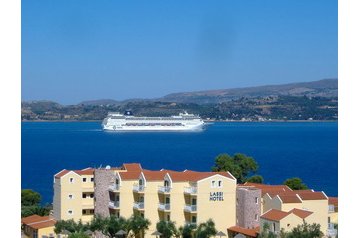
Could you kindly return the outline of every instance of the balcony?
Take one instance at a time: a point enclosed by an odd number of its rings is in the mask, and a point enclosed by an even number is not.
[[[171,189],[169,186],[159,186],[158,188],[158,192],[161,193],[170,193]]]
[[[184,189],[184,193],[187,194],[188,194],[192,195],[197,194],[197,187],[185,187]]]
[[[333,223],[329,223],[328,226],[327,233],[325,234],[329,237],[336,237],[337,233],[337,231],[338,230],[334,229],[334,225]]]
[[[139,210],[143,210],[144,208],[144,202],[136,202],[133,204],[133,208]]]
[[[113,184],[111,185],[110,185],[108,189],[109,189],[109,191],[115,192],[119,192],[120,187],[119,184]]]
[[[197,205],[185,205],[184,207],[184,211],[189,212],[196,212],[197,210]]]
[[[335,212],[335,208],[334,205],[329,205],[328,208],[328,212],[330,213],[334,213]]]
[[[159,203],[158,205],[158,209],[162,211],[170,211],[170,205],[168,202],[167,204]]]
[[[120,207],[120,205],[119,201],[109,201],[109,208],[114,209],[119,209]]]
[[[133,191],[139,193],[140,192],[144,192],[144,185],[140,185],[136,184],[137,185],[133,185]]]

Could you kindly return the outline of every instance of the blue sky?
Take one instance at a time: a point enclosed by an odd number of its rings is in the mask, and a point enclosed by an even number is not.
[[[338,57],[337,0],[288,0],[184,1],[129,1],[107,0],[102,1],[82,0],[22,0],[22,100],[52,100],[64,104],[75,104],[85,100],[109,98],[119,100],[131,98],[153,98],[176,92],[241,87],[317,80],[325,78],[336,78]]]

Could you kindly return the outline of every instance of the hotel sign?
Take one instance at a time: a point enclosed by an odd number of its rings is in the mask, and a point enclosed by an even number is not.
[[[224,201],[223,194],[223,192],[210,192],[209,202],[210,201]]]

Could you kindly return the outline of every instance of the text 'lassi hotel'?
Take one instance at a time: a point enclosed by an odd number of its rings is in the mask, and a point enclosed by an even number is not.
[[[118,168],[92,169],[77,170],[73,171],[63,170],[54,176],[54,193],[53,212],[56,220],[80,219],[84,222],[90,221],[95,213],[104,216],[114,215],[128,218],[136,212],[152,222],[147,234],[150,234],[156,230],[156,223],[162,220],[166,221],[170,220],[175,222],[177,227],[190,223],[198,224],[213,218],[217,230],[227,233],[228,224],[236,224],[236,179],[228,172],[199,172],[186,170],[182,172],[167,170],[154,171],[143,169],[140,164],[125,164]]]

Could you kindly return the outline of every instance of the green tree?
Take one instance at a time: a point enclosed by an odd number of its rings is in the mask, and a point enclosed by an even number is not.
[[[50,206],[45,206],[43,207],[39,205],[35,205],[31,206],[23,206],[21,209],[21,217],[25,217],[30,216],[36,214],[40,216],[45,216],[49,215],[50,211],[53,208]]]
[[[263,177],[260,175],[256,175],[249,177],[246,181],[246,182],[257,183],[262,184],[264,181]]]
[[[56,222],[54,231],[56,234],[60,234],[66,231],[70,232],[72,234],[76,233],[79,234],[85,232],[87,229],[88,231],[90,227],[88,223],[84,224],[83,224],[81,220],[79,222],[75,222],[72,218],[71,220],[61,220]]]
[[[162,232],[161,238],[179,237],[180,235],[178,230],[176,227],[174,222],[170,221],[160,221],[156,224],[156,228],[161,234]]]
[[[301,179],[297,177],[292,177],[294,178],[290,178],[284,181],[284,185],[286,185],[292,189],[293,190],[301,190],[308,189],[308,187],[303,183]]]
[[[30,189],[25,189],[21,190],[21,206],[30,206],[39,205],[39,204],[41,200],[41,195],[38,193]]]
[[[271,231],[268,229],[270,228],[268,223],[265,222],[263,226],[263,228],[258,236],[258,238],[277,238],[277,235],[275,234]]]
[[[117,236],[115,234],[120,230],[122,230],[128,233],[129,232],[128,227],[128,220],[122,217],[118,217],[113,215],[105,218],[101,216],[97,215],[95,215],[89,225],[89,229],[94,232],[98,231],[105,235],[109,237],[113,237]]]
[[[133,214],[128,220],[128,231],[129,229],[133,233],[136,238],[138,238],[142,236],[144,236],[145,232],[149,227],[150,223],[151,224],[149,220],[145,218],[138,214]]]
[[[186,224],[183,226],[179,227],[179,232],[182,238],[193,238],[194,230],[196,229],[196,225],[194,224]]]
[[[236,178],[238,183],[243,183],[247,181],[249,175],[252,174],[256,173],[258,169],[258,165],[257,163],[253,158],[241,153],[237,153],[233,155],[235,156],[231,156],[227,154],[222,154],[218,155],[215,159],[215,164],[212,168],[212,171],[216,172],[221,171],[228,171]],[[258,177],[255,177],[251,179],[258,179]],[[261,176],[262,180],[264,179]]]
[[[305,221],[302,225],[298,225],[297,227],[293,228],[291,232],[288,233],[287,238],[319,238],[323,237],[324,234],[320,231],[320,225],[315,223],[311,224],[307,224]]]
[[[215,227],[215,224],[212,219],[210,219],[204,223],[200,223],[194,233],[195,238],[208,238],[216,235],[217,231]]]
[[[68,238],[89,238],[91,237],[87,235],[83,232],[77,232],[69,234]]]

